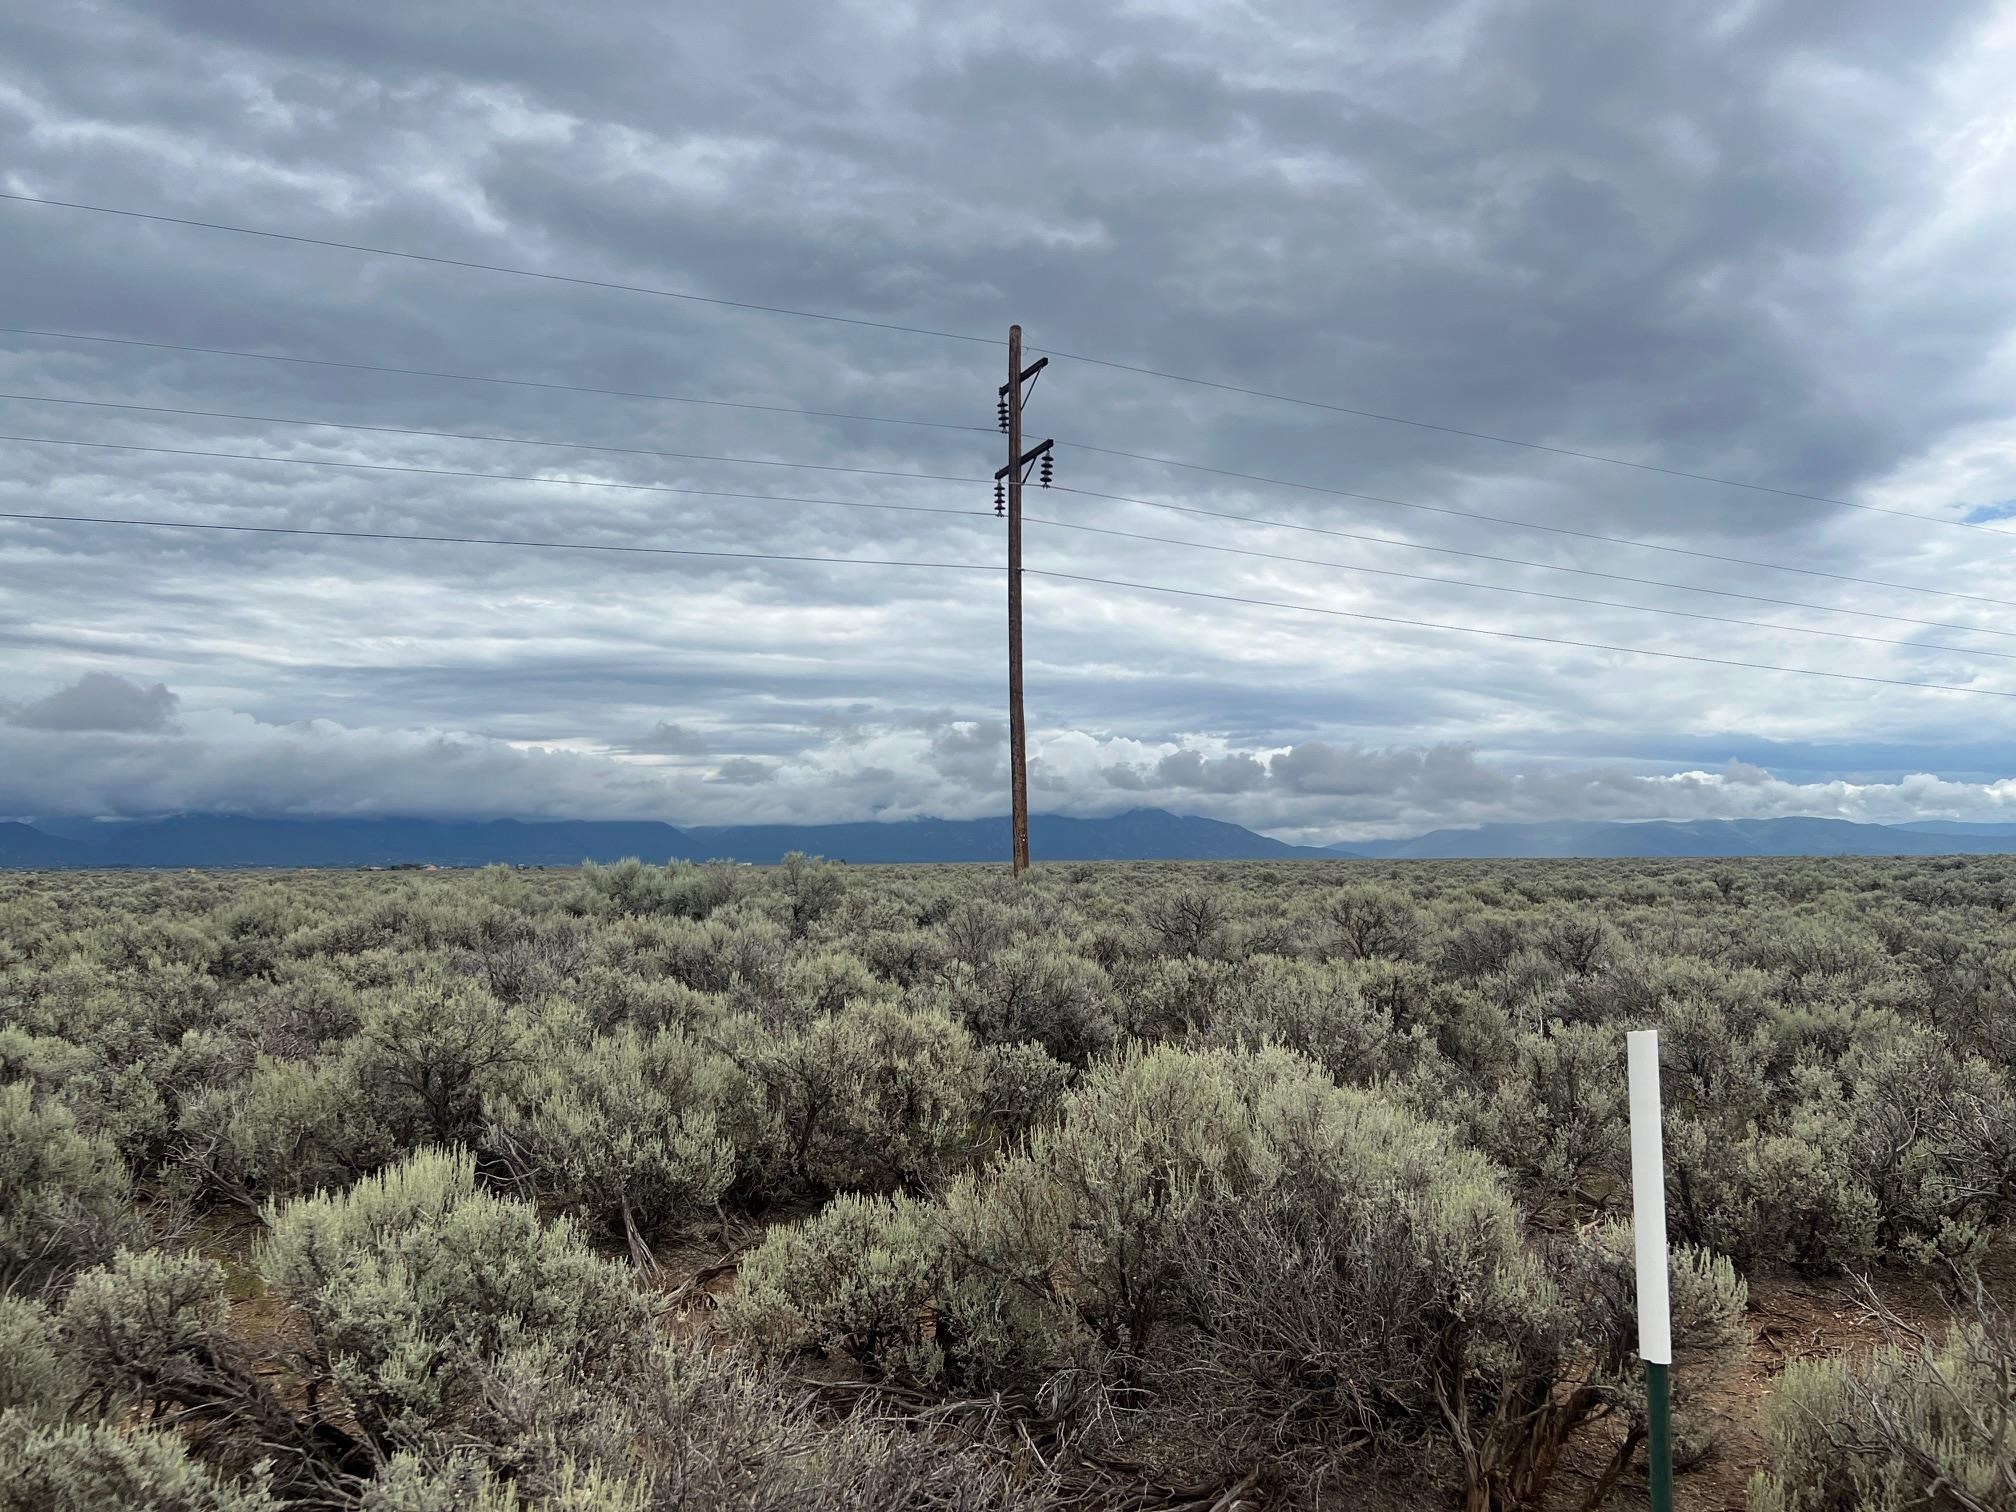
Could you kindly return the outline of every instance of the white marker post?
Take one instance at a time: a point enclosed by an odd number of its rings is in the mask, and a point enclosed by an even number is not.
[[[1669,1263],[1666,1236],[1662,1124],[1657,1031],[1631,1031],[1627,1037],[1637,1294],[1640,1356],[1646,1362],[1650,1502],[1653,1512],[1672,1512],[1672,1467],[1670,1437],[1670,1367],[1672,1359],[1669,1290]]]

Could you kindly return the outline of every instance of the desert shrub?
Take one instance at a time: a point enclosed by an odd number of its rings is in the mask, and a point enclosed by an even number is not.
[[[676,859],[662,868],[649,867],[634,858],[605,866],[585,862],[579,873],[581,895],[587,911],[606,916],[662,915],[702,920],[734,899],[738,888],[735,870],[724,865],[701,865]]]
[[[473,1140],[481,1130],[483,1098],[500,1090],[507,1077],[529,1061],[531,1046],[524,1016],[475,984],[433,980],[383,994],[367,1008],[358,1035],[345,1046],[345,1062],[356,1106],[389,1132],[398,1147],[411,1148],[425,1140],[444,1145]]]
[[[82,1398],[85,1382],[74,1353],[63,1345],[50,1312],[34,1299],[0,1293],[0,1414],[17,1413],[39,1422],[63,1419]]]
[[[793,851],[784,857],[775,872],[776,884],[784,904],[791,934],[798,939],[804,937],[816,923],[838,906],[845,894],[846,882],[841,869],[833,863]]]
[[[718,1508],[728,1512],[848,1512],[870,1507],[895,1512],[1033,1512],[1058,1505],[1055,1477],[1041,1466],[969,1446],[957,1437],[916,1431],[911,1425],[875,1420],[880,1414],[841,1415],[810,1409],[796,1389],[718,1341],[667,1343],[657,1349],[653,1371],[625,1402],[620,1434],[602,1441],[592,1459],[605,1475],[623,1475],[648,1489],[652,1508]]]
[[[646,1030],[675,1029],[693,1033],[717,1019],[721,1011],[717,1001],[675,980],[649,978],[618,966],[601,963],[588,968],[571,984],[570,998],[584,1015],[590,1031],[599,1034],[627,1025]]]
[[[1199,956],[1209,954],[1220,942],[1228,923],[1225,906],[1213,892],[1197,888],[1185,888],[1153,895],[1141,908],[1141,919],[1164,953],[1173,956]]]
[[[1538,948],[1557,967],[1575,977],[1588,977],[1605,969],[1617,956],[1620,946],[1615,931],[1606,920],[1585,910],[1550,909],[1539,922],[1536,933]]]
[[[362,1492],[359,1512],[528,1512],[533,1506],[549,1512],[646,1512],[652,1503],[646,1486],[567,1463],[535,1489],[527,1488],[524,1476],[501,1477],[482,1457],[465,1453],[434,1460],[406,1452],[396,1456]]]
[[[1476,980],[1501,971],[1527,943],[1515,918],[1505,914],[1486,912],[1471,915],[1455,926],[1441,941],[1437,957],[1439,969],[1449,976]]]
[[[1605,1202],[1623,1178],[1627,1151],[1626,1098],[1621,1040],[1615,1028],[1566,1024],[1548,1035],[1522,1034],[1517,1055],[1495,1087],[1470,1099],[1456,1116],[1478,1146],[1498,1161],[1533,1200],[1572,1211]],[[1432,1114],[1441,1099],[1431,1081],[1420,1088]]]
[[[162,1147],[172,1121],[157,1084],[159,1074],[140,1061],[115,1066],[101,1050],[54,1036],[35,1036],[17,1027],[0,1028],[0,1080],[21,1080],[60,1100],[75,1116],[80,1133],[106,1136],[130,1163],[150,1163]]]
[[[1008,1146],[1055,1116],[1071,1079],[1070,1068],[1049,1056],[1039,1044],[988,1045],[981,1050],[979,1065],[981,1124],[978,1133],[996,1148]]]
[[[1877,1218],[1875,1247],[1917,1262],[1970,1260],[2016,1207],[2016,1094],[1984,1061],[1962,1059],[1929,1031],[1915,1028],[1854,1055],[1844,1069],[1853,1121],[1851,1159],[1858,1178],[1870,1192]]]
[[[577,969],[584,945],[579,925],[569,918],[544,922],[496,908],[480,914],[461,941],[461,950],[452,958],[458,968],[481,983],[498,1002],[513,1005],[535,1002],[558,991]]]
[[[724,994],[738,990],[760,995],[772,986],[777,969],[791,948],[784,929],[771,918],[748,915],[739,908],[721,910],[703,921],[654,921],[654,929],[637,928],[633,933],[637,965],[646,974],[665,977],[704,994]]]
[[[320,961],[288,960],[252,989],[247,998],[250,1019],[258,1026],[258,1047],[273,1055],[288,1058],[306,1058],[355,1033],[362,1019],[355,987]]]
[[[1535,1248],[1493,1167],[1445,1127],[1419,1119],[1386,1097],[1333,1085],[1311,1061],[1279,1051],[1247,1055],[1155,1048],[1095,1068],[1068,1099],[1061,1119],[935,1204],[843,1198],[814,1219],[775,1232],[747,1263],[737,1323],[772,1348],[844,1353],[878,1376],[982,1391],[1072,1364],[1204,1405],[1209,1418],[1294,1443],[1408,1442],[1438,1432],[1457,1444],[1474,1493],[1505,1507],[1539,1505],[1567,1438],[1598,1417],[1643,1414],[1631,1384],[1632,1290],[1628,1231],[1600,1230],[1557,1252]],[[1707,1356],[1738,1346],[1744,1289],[1726,1262],[1684,1251],[1675,1266],[1676,1313]],[[1643,1437],[1633,1418],[1612,1479]]]
[[[1668,1127],[1669,1161],[1674,1177],[1668,1201],[1676,1232],[1732,1256],[1743,1268],[1780,1264],[1811,1273],[1866,1265],[1874,1254],[1879,1216],[1877,1201],[1854,1165],[1854,1113],[1830,1078],[1817,1072],[1796,1076],[1788,1109],[1767,1128],[1754,1125],[1734,1140],[1695,1120],[1673,1120]]]
[[[59,1330],[75,1366],[89,1378],[91,1405],[107,1410],[169,1411],[203,1424],[207,1450],[221,1460],[262,1461],[271,1469],[275,1489],[290,1498],[321,1494],[371,1467],[368,1449],[317,1407],[311,1391],[307,1416],[299,1415],[276,1395],[251,1358],[229,1336],[222,1269],[206,1258],[150,1251],[120,1253],[111,1265],[81,1275],[64,1301]]]
[[[747,1107],[724,1114],[723,1129],[744,1155],[744,1175],[757,1195],[771,1196],[802,1188],[824,1191],[927,1186],[940,1178],[953,1160],[975,1145],[987,1122],[990,1063],[964,1029],[943,1014],[861,1003],[815,1021],[796,1034],[777,1032],[745,1018],[724,1024],[722,1043],[748,1080],[752,1095]]]
[[[871,931],[857,940],[861,957],[875,975],[903,989],[913,988],[941,973],[947,965],[942,939],[928,928],[911,926]]]
[[[793,954],[774,970],[766,982],[729,995],[737,1007],[775,1025],[792,1028],[858,1003],[893,1003],[900,996],[895,985],[876,976],[867,964],[849,952],[833,948]]]
[[[473,1160],[465,1154],[424,1151],[344,1192],[303,1199],[269,1211],[270,1233],[258,1260],[267,1282],[303,1313],[313,1337],[304,1359],[313,1383],[341,1391],[369,1442],[382,1454],[468,1437],[505,1449],[482,1436],[487,1392],[506,1367],[544,1371],[557,1414],[635,1371],[650,1334],[644,1301],[622,1269],[590,1253],[566,1220],[544,1224],[529,1205],[477,1189]]]
[[[328,1186],[339,1186],[380,1165],[393,1154],[394,1138],[360,1102],[353,1068],[338,1060],[309,1064],[261,1057],[239,1086],[213,1091],[188,1103],[181,1118],[185,1165],[217,1194],[254,1207],[268,1198],[300,1195]]]
[[[1503,1193],[1473,1158],[1438,1139],[1432,1126],[1387,1120],[1383,1129],[1357,1131],[1352,1160],[1322,1168],[1304,1193],[1290,1183],[1254,1203],[1216,1206],[1186,1232],[1185,1270],[1196,1290],[1192,1306],[1203,1345],[1180,1380],[1214,1419],[1238,1425],[1257,1451],[1348,1450],[1365,1443],[1403,1452],[1429,1434],[1445,1435],[1457,1448],[1473,1507],[1543,1507],[1568,1440],[1595,1422],[1616,1418],[1622,1429],[1595,1471],[1600,1489],[1615,1485],[1644,1441],[1648,1421],[1635,1349],[1635,1279],[1629,1227],[1598,1228],[1537,1251],[1524,1240]],[[1703,1445],[1713,1429],[1698,1405],[1742,1353],[1745,1290],[1727,1261],[1685,1248],[1673,1255],[1671,1304],[1682,1356],[1675,1425],[1678,1442]]]
[[[1985,1306],[1975,1319],[1954,1328],[1942,1344],[1923,1339],[1891,1347],[1862,1362],[1794,1361],[1781,1378],[1763,1417],[1768,1462],[1750,1484],[1752,1512],[1899,1512],[1933,1506],[1993,1512],[2016,1504],[2016,1350],[2007,1316]]]
[[[990,953],[976,964],[956,963],[939,974],[933,989],[921,995],[918,1001],[948,1013],[984,1042],[994,1044],[1036,1043],[1055,1059],[1079,1066],[1111,1046],[1119,1035],[1111,1007],[1112,995],[1106,974],[1092,962],[1063,950],[1034,945],[1015,945]]]
[[[1339,889],[1323,900],[1321,917],[1324,927],[1322,949],[1352,960],[1385,959],[1401,960],[1414,959],[1422,947],[1426,929],[1419,912],[1410,899],[1390,889],[1361,886]]]
[[[48,1291],[78,1269],[101,1260],[136,1235],[139,1225],[131,1204],[131,1175],[108,1138],[81,1134],[69,1109],[52,1097],[37,1094],[26,1081],[0,1085],[0,1292]]]
[[[1236,964],[1218,975],[1216,1000],[1206,1013],[1193,1001],[1193,1037],[1202,1044],[1253,1050],[1275,1044],[1308,1056],[1342,1084],[1369,1085],[1414,1074],[1437,1059],[1424,1025],[1401,1031],[1390,1010],[1371,1000],[1361,987],[1368,970],[1356,962],[1333,964],[1297,960],[1261,959]]]
[[[930,1318],[933,1305],[945,1290],[945,1234],[936,1214],[910,1199],[843,1195],[830,1201],[818,1215],[774,1232],[742,1265],[732,1315],[746,1333],[770,1349],[850,1358],[874,1372],[904,1380],[934,1382],[943,1378],[947,1364]]]
[[[61,1315],[72,1358],[106,1400],[119,1395],[140,1403],[170,1400],[182,1395],[178,1387],[206,1371],[228,1325],[223,1271],[213,1259],[151,1251],[122,1251],[111,1264],[79,1275],[65,1300]]]
[[[99,1423],[62,1424],[38,1423],[22,1412],[0,1412],[0,1508],[10,1512],[277,1512],[280,1505],[262,1486],[223,1484],[189,1457],[180,1439],[150,1430],[127,1433]]]
[[[649,1261],[648,1238],[715,1204],[735,1176],[735,1148],[717,1131],[717,1113],[740,1074],[725,1057],[677,1031],[646,1034],[627,1028],[541,1062],[488,1104],[494,1144],[541,1195],[566,1205],[588,1222],[627,1238],[637,1259]]]

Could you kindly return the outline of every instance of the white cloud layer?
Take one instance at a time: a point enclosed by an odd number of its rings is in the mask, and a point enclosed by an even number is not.
[[[0,814],[147,814],[209,810],[293,814],[658,818],[685,824],[988,816],[1000,811],[1007,750],[1001,725],[931,716],[838,728],[782,758],[641,757],[624,752],[550,749],[466,731],[355,728],[324,720],[275,725],[230,710],[189,708],[173,730],[50,729],[13,721],[0,725]],[[1374,749],[1315,742],[1236,750],[1215,739],[1150,742],[1054,729],[1037,732],[1032,765],[1040,810],[1097,815],[1141,805],[1212,814],[1310,844],[1411,833],[1431,827],[1561,817],[1637,820],[1815,815],[1878,823],[1931,818],[2016,820],[2016,778],[1958,782],[1919,772],[1885,780],[1792,780],[1736,758],[1714,768],[1651,772],[1616,763],[1527,765],[1485,758],[1464,744]]]

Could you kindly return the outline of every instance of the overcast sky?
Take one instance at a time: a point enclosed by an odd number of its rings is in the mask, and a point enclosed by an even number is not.
[[[1542,0],[1322,0],[667,5],[84,0],[0,9],[0,190],[999,339],[1019,319],[1032,346],[1899,512],[1804,501],[1056,359],[1031,396],[1030,439],[1057,436],[1060,485],[1273,522],[1253,525],[1055,490],[1030,493],[1031,568],[1541,637],[1979,690],[1931,692],[1030,578],[1027,671],[1036,808],[1090,814],[1154,804],[1318,841],[1502,819],[1821,815],[2016,820],[2016,542],[1979,528],[2016,513],[2016,4],[1742,3],[1652,7]],[[906,426],[25,335],[0,335],[0,431],[0,481],[5,511],[984,565],[988,571],[563,552],[0,520],[0,816],[233,811],[655,817],[692,823],[991,815],[1005,810],[1003,539],[988,485],[657,455],[679,453],[990,479],[1001,347],[0,201],[0,324],[81,335],[926,422]],[[642,485],[761,498],[449,477],[55,445],[53,439]],[[1549,527],[1527,528],[1109,456],[1084,444]],[[599,451],[280,424],[258,416],[572,443]],[[31,402],[24,395],[226,412],[218,418]],[[1245,556],[1061,528],[1052,521],[1273,555]]]

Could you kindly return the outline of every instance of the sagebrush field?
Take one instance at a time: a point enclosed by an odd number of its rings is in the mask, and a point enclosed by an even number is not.
[[[2016,858],[1896,861],[1053,865],[1016,884],[996,869],[640,866],[529,873],[4,874],[0,901],[0,1507],[49,1508],[943,1509],[1578,1508],[1643,1498],[1622,1058],[1627,1028],[1662,1030],[1683,1505],[1802,1512],[2016,1508],[2016,1371],[2004,1236],[2016,1195]]]

